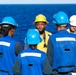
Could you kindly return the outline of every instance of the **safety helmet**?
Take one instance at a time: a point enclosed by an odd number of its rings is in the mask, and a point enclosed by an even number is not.
[[[7,24],[8,25],[14,25],[12,26],[18,27],[18,25],[15,21],[11,16],[7,16],[6,18],[5,16],[0,24],[3,25]]]
[[[69,20],[70,20],[70,25],[72,26],[76,26],[76,15],[72,15]]]
[[[37,44],[41,42],[42,40],[40,36],[39,31],[36,29],[29,29],[26,35],[26,38],[24,40],[25,43],[30,44]]]
[[[66,13],[62,11],[59,11],[58,13],[53,16],[54,20],[53,23],[56,24],[63,25],[64,24],[68,24],[69,22],[68,17]]]
[[[42,14],[38,14],[40,15],[37,15],[35,19],[34,24],[37,22],[46,22],[48,25],[48,21],[47,21],[45,16]]]

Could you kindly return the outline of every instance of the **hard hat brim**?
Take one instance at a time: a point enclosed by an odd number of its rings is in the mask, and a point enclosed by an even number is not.
[[[44,39],[40,38],[40,42],[34,42],[30,43],[32,42],[27,42],[27,38],[25,38],[24,41],[25,44],[40,44],[38,43],[43,42],[41,41]]]
[[[15,27],[18,27],[18,24],[15,25],[6,23],[0,23],[0,25],[11,25]]]
[[[50,22],[46,21],[47,22],[43,21],[36,21],[32,23],[35,24],[38,22],[44,22],[47,24]]]

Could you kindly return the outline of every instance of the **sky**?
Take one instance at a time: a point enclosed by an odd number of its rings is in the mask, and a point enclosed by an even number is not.
[[[0,0],[0,4],[76,4],[76,0]]]

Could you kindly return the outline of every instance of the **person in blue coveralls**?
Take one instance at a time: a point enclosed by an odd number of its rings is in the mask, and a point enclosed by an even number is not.
[[[70,22],[70,28],[66,30],[70,33],[75,34],[76,34],[76,15],[72,15],[69,20]],[[74,69],[72,73],[74,73],[76,75],[76,67],[75,70]]]
[[[76,44],[75,35],[73,34],[68,33],[66,30],[66,28],[69,22],[68,17],[66,13],[62,11],[60,11],[53,16],[54,20],[53,23],[56,25],[58,32],[54,34],[51,36],[50,36],[48,44],[47,56],[51,66],[52,66],[52,70],[53,70],[52,74],[55,75],[71,75],[71,73],[74,69],[76,65],[76,60],[75,62],[76,58]]]
[[[47,75],[51,74],[52,69],[51,69],[50,65],[46,56],[46,53],[43,52],[37,49],[37,44],[41,42],[42,40],[40,36],[39,31],[36,29],[29,29],[28,31],[25,39],[24,42],[29,44],[29,48],[28,48],[24,50],[19,54],[14,66],[13,65],[13,69],[14,75]]]
[[[20,51],[24,50],[23,49],[22,45],[19,43],[21,42],[19,42],[14,39],[13,38],[13,37],[15,30],[17,27],[18,26],[15,21],[11,16],[7,16],[6,18],[5,16],[0,24],[1,28],[2,26],[2,35],[3,35],[1,39],[0,37],[0,75],[9,75],[7,74],[12,75],[13,75],[12,68],[15,62],[16,58],[16,57]]]

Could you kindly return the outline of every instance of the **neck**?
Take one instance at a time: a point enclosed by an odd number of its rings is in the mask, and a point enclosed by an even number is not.
[[[41,37],[44,37],[45,31],[46,30],[43,30],[39,32]]]
[[[0,39],[2,36],[2,34],[0,34]]]
[[[12,30],[10,30],[8,34],[9,36],[13,37],[14,31]]]
[[[37,45],[30,45],[31,49],[34,50],[37,48]]]
[[[45,34],[45,32],[43,32],[43,33],[39,35],[43,38]]]
[[[74,33],[74,31],[71,31],[71,28],[70,31],[70,33]]]

